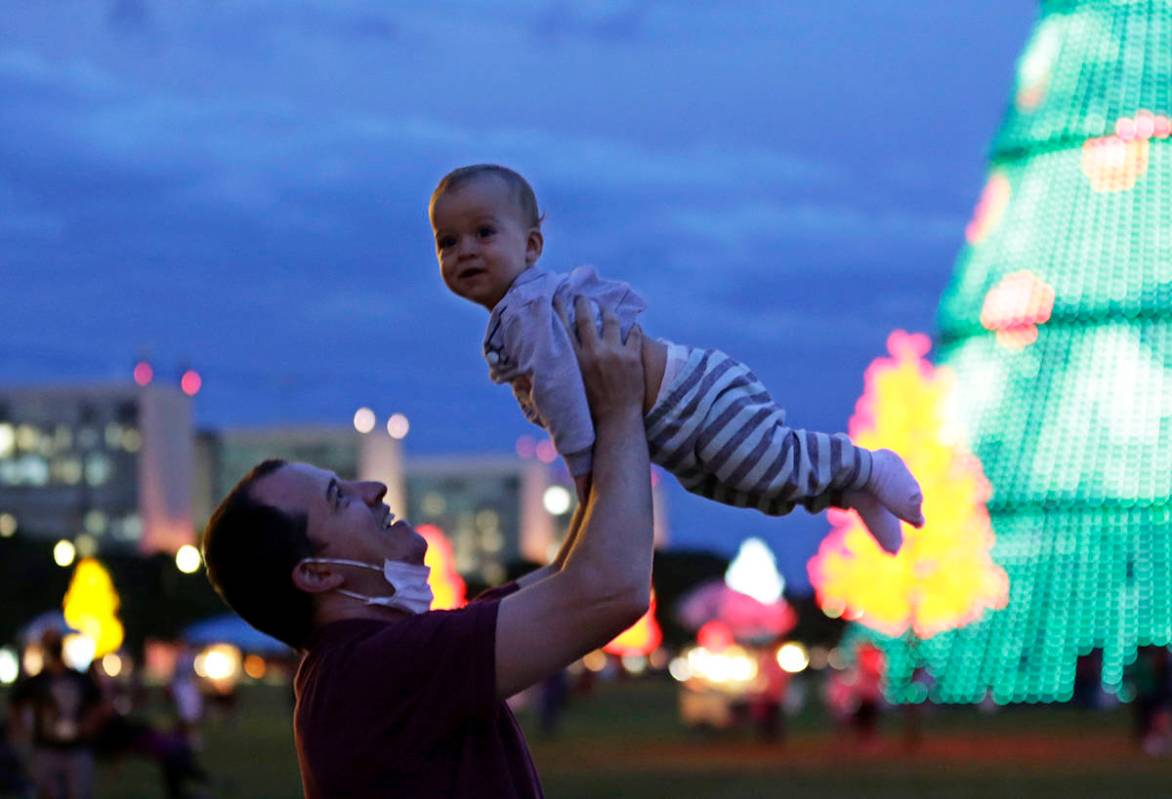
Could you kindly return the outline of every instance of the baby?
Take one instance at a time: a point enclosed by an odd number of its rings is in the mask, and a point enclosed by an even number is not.
[[[888,450],[870,451],[853,445],[845,434],[832,435],[787,428],[782,410],[748,368],[716,350],[696,348],[644,337],[642,349],[645,377],[645,422],[651,460],[674,474],[687,490],[729,505],[754,508],[771,515],[787,514],[799,503],[814,513],[832,505],[856,510],[883,550],[897,552],[902,540],[900,519],[919,527],[923,525],[921,488],[898,455]],[[550,273],[535,267],[543,251],[541,220],[534,192],[522,175],[497,165],[475,165],[454,170],[441,180],[431,196],[429,211],[442,278],[450,291],[491,311],[483,348],[493,382],[510,383],[526,418],[546,429],[576,482],[580,500],[588,494],[594,431],[577,360],[558,308],[572,314],[573,297],[590,299],[595,312],[606,307],[619,319],[624,337],[646,304],[626,283],[601,279],[591,267],[579,267],[567,274]]]

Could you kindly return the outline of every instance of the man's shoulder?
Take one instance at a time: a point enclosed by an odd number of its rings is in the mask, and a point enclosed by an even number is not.
[[[463,629],[480,625],[487,621],[485,614],[490,613],[494,618],[492,597],[488,601],[478,600],[458,609],[444,610],[432,610],[416,615],[405,615],[384,619],[359,618],[336,620],[323,625],[314,632],[306,651],[306,657],[324,656],[335,652],[366,647],[388,647],[417,645],[430,638],[447,634],[457,634]]]

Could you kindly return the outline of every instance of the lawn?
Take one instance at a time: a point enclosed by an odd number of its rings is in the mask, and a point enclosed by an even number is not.
[[[1172,795],[1172,759],[1151,759],[1133,751],[1128,740],[1129,708],[1094,713],[1065,707],[1016,707],[989,716],[973,708],[942,708],[923,718],[923,742],[915,752],[904,749],[900,716],[893,712],[883,718],[878,746],[861,752],[814,710],[793,721],[785,744],[760,743],[747,731],[706,735],[684,729],[677,723],[675,684],[659,679],[600,686],[591,696],[575,698],[556,737],[543,739],[526,713],[521,714],[547,795],[553,799],[616,797],[728,798],[781,796],[788,799],[854,797],[905,799],[912,797],[974,798],[1148,796]],[[255,687],[243,690],[239,716],[233,721],[213,719],[207,723],[204,763],[214,775],[214,797],[299,797],[299,784],[292,746],[288,694],[282,689]],[[96,799],[152,799],[163,796],[155,770],[143,762],[130,761],[117,768],[102,766]]]

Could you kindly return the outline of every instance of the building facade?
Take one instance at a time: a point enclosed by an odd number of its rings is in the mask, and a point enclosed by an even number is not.
[[[193,542],[192,503],[194,456],[191,400],[176,389],[165,386],[140,387],[133,384],[0,388],[0,532],[53,539],[82,537],[98,549],[175,552],[182,544]]]
[[[291,462],[305,462],[334,472],[344,479],[376,480],[389,486],[386,501],[392,507],[404,507],[401,441],[379,430],[363,434],[348,426],[301,425],[289,426],[230,428],[214,431],[201,431],[196,438],[196,459],[199,465],[196,496],[196,519],[202,529],[215,506],[247,472],[263,460],[275,458]]]
[[[174,552],[184,544],[194,543],[215,506],[252,467],[269,458],[312,463],[348,479],[378,480],[388,486],[386,504],[418,526],[433,525],[451,542],[458,572],[488,584],[500,583],[515,562],[545,563],[552,559],[565,536],[574,506],[571,484],[556,479],[556,466],[515,455],[416,456],[405,462],[400,439],[379,428],[362,434],[350,426],[276,426],[194,431],[191,399],[174,387],[119,385],[0,388],[0,534],[74,540],[82,553],[106,551]],[[665,498],[658,486],[654,490],[657,545],[667,538]]]

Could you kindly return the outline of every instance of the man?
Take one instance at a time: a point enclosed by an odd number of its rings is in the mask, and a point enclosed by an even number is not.
[[[589,308],[580,300],[577,350],[597,431],[594,486],[555,562],[456,611],[428,611],[423,539],[381,503],[386,487],[373,482],[348,482],[310,465],[265,462],[237,486],[212,517],[203,542],[209,577],[226,601],[249,622],[305,652],[296,680],[295,738],[306,797],[540,797],[541,789],[523,737],[503,699],[553,674],[622,631],[646,612],[650,593],[652,533],[649,463],[642,417],[641,334],[636,327],[622,343],[616,318],[604,312],[601,338],[591,323]]]
[[[42,635],[43,669],[15,686],[10,698],[13,720],[17,727],[31,728],[32,752],[29,768],[39,799],[86,799],[92,795],[94,764],[91,746],[92,738],[108,715],[100,690],[91,677],[69,667],[64,659],[62,634],[51,628]]]

